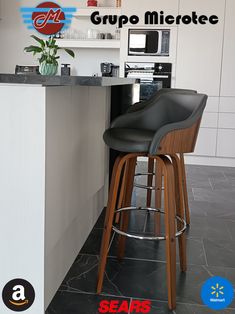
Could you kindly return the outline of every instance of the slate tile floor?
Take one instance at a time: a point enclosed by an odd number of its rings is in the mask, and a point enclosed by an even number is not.
[[[127,240],[126,257],[120,264],[115,257],[117,244],[116,237],[113,238],[106,269],[103,293],[99,297],[95,294],[98,260],[104,215],[102,214],[81,251],[47,310],[45,314],[94,314],[98,313],[99,302],[104,299],[130,300],[137,299],[148,299],[152,301],[152,308],[150,314],[168,314],[172,313],[183,314],[209,314],[214,312],[201,305],[200,294],[201,285],[210,277],[216,275],[228,278],[235,286],[235,168],[230,168],[199,166],[187,166],[187,172],[191,217],[191,225],[187,232],[188,270],[186,274],[182,274],[177,263],[177,311],[170,312],[167,307],[166,271],[164,242],[139,241],[130,239]],[[130,228],[137,230],[142,229],[145,216],[141,213],[133,218]],[[135,191],[138,204],[144,201],[146,192],[140,189]],[[235,299],[228,310],[219,311],[220,314],[235,314]],[[154,225],[148,222],[146,232],[150,232]],[[139,163],[140,170],[145,169],[146,163]]]

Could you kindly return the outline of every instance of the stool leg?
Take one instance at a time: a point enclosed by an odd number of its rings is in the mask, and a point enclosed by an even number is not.
[[[161,162],[156,161],[155,176],[155,208],[156,208],[160,209],[162,205],[162,166]],[[155,233],[156,235],[160,235],[161,231],[161,214],[159,213],[155,213]]]
[[[176,233],[175,224],[175,186],[173,166],[167,157],[161,156],[161,158],[164,162],[164,183],[165,187],[164,194],[165,219],[166,235],[166,246],[167,268],[167,274],[168,296],[168,305],[170,310],[174,310],[176,307],[176,244],[175,231]]]
[[[183,219],[185,218],[184,207],[183,195],[182,178],[181,166],[179,157],[176,154],[171,156],[173,164],[175,177],[175,190],[176,208],[176,212],[179,217]],[[179,248],[179,252],[181,271],[185,272],[187,269],[186,248],[186,236],[184,232],[183,234],[178,237]],[[183,227],[182,223],[178,221],[177,223],[177,227],[178,231]]]
[[[127,172],[127,168],[128,160],[125,164],[124,171],[123,175],[122,180],[120,191],[118,203],[117,207],[118,209],[122,207],[124,196],[126,181]],[[119,224],[121,215],[120,213],[117,213],[115,219],[115,223],[118,224]]]
[[[106,264],[111,235],[115,209],[116,206],[118,190],[120,182],[121,174],[124,164],[123,158],[124,159],[125,158],[120,156],[116,159],[113,171],[112,176],[109,194],[108,203],[106,211],[106,214],[104,228],[102,241],[100,253],[99,267],[98,271],[98,275],[97,294],[101,293],[103,284],[104,275]]]
[[[133,189],[134,179],[136,164],[136,158],[133,158],[128,161],[127,168],[126,178],[125,191],[122,207],[127,207],[131,206],[131,202]],[[127,237],[119,235],[118,246],[118,252],[117,256],[120,260],[123,258],[125,250],[126,238]],[[127,212],[123,212],[122,214],[120,230],[126,232],[128,228],[129,222],[129,213]]]
[[[185,213],[186,221],[187,225],[190,225],[190,215],[189,206],[188,197],[187,186],[186,175],[185,166],[184,155],[182,152],[180,155],[180,160],[182,176],[183,193],[184,199]]]
[[[153,173],[154,169],[154,159],[152,158],[148,158],[148,173],[152,173]],[[149,190],[148,188],[147,193],[146,207],[151,207],[152,190]],[[147,186],[151,186],[152,188],[153,184],[153,175],[151,174],[149,176],[148,174],[147,185]]]

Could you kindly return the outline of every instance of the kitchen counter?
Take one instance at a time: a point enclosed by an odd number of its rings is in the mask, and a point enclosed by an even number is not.
[[[85,76],[53,76],[31,75],[26,75],[4,74],[0,74],[0,83],[15,84],[35,84],[45,86],[101,86],[105,87],[112,86],[123,85],[134,84],[136,80],[128,78],[107,77]]]
[[[131,84],[136,80],[129,79],[90,77],[50,77],[22,75],[0,74],[0,140],[1,144],[0,165],[0,188],[1,192],[0,203],[0,238],[8,240],[1,243],[1,253],[4,257],[0,262],[0,274],[1,282],[8,282],[11,277],[28,279],[35,289],[36,297],[30,313],[44,314],[46,309],[82,247],[107,202],[109,179],[109,151],[103,140],[103,132],[110,126],[111,106],[111,98],[113,107],[120,111],[123,103],[131,102]],[[0,303],[0,313],[5,313],[4,305]]]

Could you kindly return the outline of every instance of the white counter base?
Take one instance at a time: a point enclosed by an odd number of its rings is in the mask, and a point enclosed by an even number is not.
[[[43,314],[50,302],[89,234],[106,202],[108,177],[108,150],[104,145],[102,135],[109,122],[110,87],[47,87],[27,85],[4,85],[0,86],[0,141],[1,145],[0,164],[0,209],[1,213],[0,226],[1,251],[0,270],[0,288],[1,292],[7,282],[16,278],[22,278],[28,280],[34,287],[36,294],[35,302],[27,312],[35,314]],[[12,313],[0,300],[0,314]]]

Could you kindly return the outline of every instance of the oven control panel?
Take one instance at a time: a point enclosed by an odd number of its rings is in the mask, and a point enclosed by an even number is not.
[[[125,63],[125,76],[128,77],[135,77],[140,79],[143,77],[151,75],[163,74],[163,73],[167,74],[171,74],[172,70],[172,64],[170,63],[140,63],[129,62]]]
[[[127,62],[125,65],[125,76],[131,78],[139,79],[140,83],[140,93],[139,97],[140,101],[149,99],[152,95],[162,88],[170,88],[171,84],[172,64],[170,63],[142,63]]]

